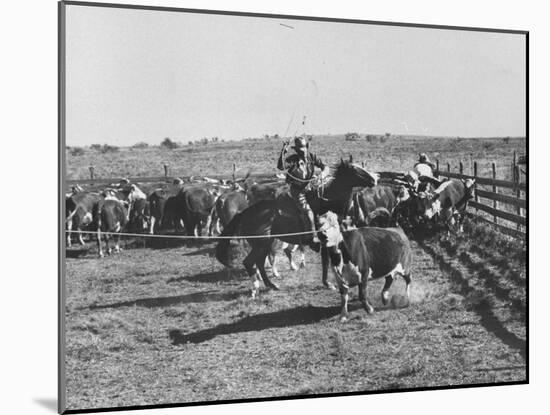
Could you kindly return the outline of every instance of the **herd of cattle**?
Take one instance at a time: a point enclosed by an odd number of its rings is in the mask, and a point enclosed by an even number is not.
[[[100,191],[87,191],[76,185],[65,195],[66,213],[67,247],[71,247],[73,235],[77,235],[79,242],[84,245],[83,235],[79,231],[96,231],[99,255],[103,256],[101,241],[102,232],[110,254],[109,241],[111,235],[123,232],[156,234],[171,230],[197,236],[207,231],[209,236],[218,235],[237,213],[261,200],[276,200],[280,195],[288,192],[288,185],[281,176],[256,181],[249,177],[231,181],[211,179],[207,177],[193,178],[185,182],[179,178],[144,192],[141,188],[125,179]],[[434,224],[443,224],[449,231],[460,227],[468,201],[473,198],[474,180],[441,180],[428,176],[417,176],[412,171],[405,174],[384,172],[379,174],[379,183],[372,188],[356,189],[349,204],[348,214],[342,221],[343,227],[402,227],[407,233]],[[121,250],[117,240],[115,251]]]
[[[386,283],[382,292],[382,301],[386,304],[388,300],[388,290],[395,275],[402,275],[406,282],[408,298],[410,279],[410,248],[405,235],[438,224],[448,231],[455,230],[460,231],[467,203],[474,195],[474,180],[440,180],[432,176],[419,176],[413,172],[400,173],[378,172],[378,182],[374,187],[356,188],[352,194],[346,214],[339,217],[329,212],[319,217],[318,229],[331,260],[332,267],[342,295],[342,320],[346,320],[348,291],[351,286],[358,285],[360,299],[366,311],[371,313],[372,307],[365,298],[366,280],[371,278],[386,277]],[[73,237],[77,236],[80,243],[85,244],[81,231],[96,232],[99,256],[103,257],[102,236],[109,255],[112,251],[108,243],[115,236],[114,252],[120,251],[120,233],[162,234],[167,231],[184,232],[192,236],[202,235],[206,231],[211,237],[220,234],[236,215],[259,201],[275,200],[289,191],[283,176],[279,176],[255,182],[251,177],[230,181],[201,178],[181,179],[148,189],[125,179],[100,191],[87,191],[76,185],[65,195],[66,211],[67,246],[71,246]],[[296,268],[291,257],[292,247],[287,246],[285,252],[290,259],[292,268]],[[348,232],[357,228],[357,232]]]

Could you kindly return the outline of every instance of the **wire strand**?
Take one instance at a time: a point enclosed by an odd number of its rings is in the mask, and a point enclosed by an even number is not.
[[[251,239],[272,238],[276,238],[292,236],[300,236],[307,235],[319,232],[320,231],[308,231],[280,234],[258,235],[253,235],[215,236],[174,235],[150,234],[133,233],[94,231],[65,230],[66,233],[74,233],[93,234],[97,235],[97,233],[123,236],[152,238],[177,239],[204,239],[206,240],[210,239],[214,240],[227,239]]]

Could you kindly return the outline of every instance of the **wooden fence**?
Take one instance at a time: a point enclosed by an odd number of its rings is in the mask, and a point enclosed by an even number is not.
[[[95,177],[94,167],[91,165],[89,169],[90,173],[90,179],[67,179],[65,182],[67,186],[78,185],[102,185],[115,184],[122,179],[122,176],[118,178],[101,178]],[[128,181],[136,183],[159,183],[170,182],[177,177],[169,175],[169,165],[164,164],[164,176],[144,177],[125,177]],[[270,177],[275,179],[275,172],[271,173],[259,173],[251,175],[255,178],[266,178]],[[227,175],[208,175],[209,178],[216,179],[227,179]],[[234,181],[236,177],[236,165],[233,163],[233,172],[232,174]],[[186,180],[193,176],[177,176],[179,178]]]
[[[471,174],[465,174],[463,162],[459,163],[458,172],[452,172],[448,162],[445,169],[441,169],[438,159],[436,169],[438,175],[449,178],[464,179],[470,178],[475,179],[475,199],[469,202],[470,211],[474,211],[480,219],[494,226],[504,233],[513,237],[522,238],[526,237],[528,203],[527,198],[527,179],[526,170],[517,162],[522,158],[517,158],[515,152],[511,169],[512,181],[497,179],[496,175],[496,163],[491,163],[492,177],[478,177],[478,162],[471,163]],[[487,215],[479,215],[479,211],[483,212]],[[489,201],[485,202],[480,199]]]

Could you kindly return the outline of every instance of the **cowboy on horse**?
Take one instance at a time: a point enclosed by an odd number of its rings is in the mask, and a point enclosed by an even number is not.
[[[319,244],[319,241],[315,226],[315,218],[314,213],[306,198],[306,192],[311,189],[311,183],[315,178],[314,176],[315,166],[322,170],[320,177],[325,178],[329,173],[329,167],[325,165],[321,159],[309,151],[309,144],[304,137],[299,136],[294,139],[294,146],[290,147],[295,150],[295,154],[286,157],[289,145],[288,141],[283,143],[283,147],[281,151],[277,166],[279,170],[286,170],[286,181],[290,186],[290,194],[303,215],[313,234],[313,244]]]

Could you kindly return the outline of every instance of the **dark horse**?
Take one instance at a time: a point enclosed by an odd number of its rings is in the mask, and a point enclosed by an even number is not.
[[[261,235],[273,235],[302,232],[306,230],[303,218],[294,202],[288,194],[282,194],[276,201],[270,200],[261,201],[250,206],[233,218],[220,236]],[[344,214],[349,210],[352,192],[354,187],[372,187],[376,185],[378,176],[351,162],[342,160],[336,168],[332,178],[320,188],[308,193],[308,200],[312,209],[317,216],[330,210],[340,215]],[[255,296],[258,292],[260,284],[258,278],[258,272],[267,288],[279,289],[269,278],[265,270],[265,258],[272,253],[274,238],[247,238],[252,249],[243,262],[248,274],[253,280],[253,286],[252,295]],[[230,267],[230,239],[223,239],[218,244],[216,250],[216,258],[225,266]],[[304,235],[279,237],[282,241],[292,244],[309,244],[312,238],[311,234]],[[321,247],[321,251],[323,272],[322,279],[324,286],[332,288],[327,282],[328,264],[328,254],[325,248]]]

